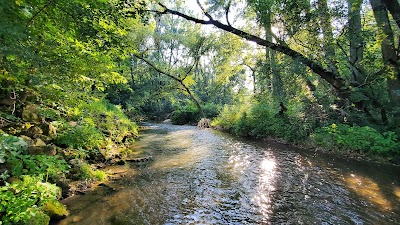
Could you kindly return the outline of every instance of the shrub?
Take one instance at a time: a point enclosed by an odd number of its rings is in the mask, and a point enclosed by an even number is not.
[[[67,173],[69,167],[65,160],[61,159],[57,156],[37,155],[32,155],[28,154],[27,149],[27,144],[20,138],[13,136],[0,134],[0,163],[7,163],[11,168],[11,175],[15,177],[19,177],[23,175],[31,175],[46,176],[46,178],[55,178],[57,175]],[[7,178],[7,176],[3,176],[3,180]]]
[[[84,162],[81,162],[80,167],[80,176],[82,179],[96,181],[102,181],[100,182],[107,180],[107,175],[104,171],[98,170],[93,169],[90,165]]]
[[[217,117],[219,115],[220,107],[217,105],[212,103],[209,103],[205,104],[202,108],[202,109],[205,115],[205,117],[210,119],[213,118]]]
[[[49,221],[48,217],[39,212],[39,208],[50,201],[57,201],[61,194],[60,188],[55,185],[48,183],[42,183],[40,177],[22,176],[22,180],[16,181],[11,184],[7,184],[0,187],[0,209],[1,221],[5,224],[31,224],[29,222],[34,219],[35,223],[32,224],[44,224]]]
[[[397,137],[394,132],[386,132],[381,134],[376,130],[368,126],[350,126],[346,124],[332,124],[331,126],[325,127],[318,130],[312,135],[312,140],[318,145],[331,149],[343,149],[348,150],[368,152],[369,151],[383,154],[390,153],[394,153],[399,151],[400,145],[397,141]]]
[[[219,126],[223,129],[240,136],[253,136],[259,138],[270,136],[275,137],[282,138],[292,142],[299,142],[305,139],[311,133],[311,125],[305,121],[300,117],[298,112],[288,112],[287,114],[281,115],[276,113],[280,110],[276,105],[269,103],[254,103],[253,105],[233,106],[225,106],[219,115],[211,124],[213,126]]]
[[[181,125],[191,123],[197,123],[197,122],[200,118],[201,117],[199,112],[198,109],[189,105],[190,106],[186,106],[173,112],[171,119],[172,123],[175,124]]]
[[[225,105],[217,118],[216,118],[211,122],[211,126],[219,126],[223,129],[232,132],[234,132],[236,123],[240,117],[240,112],[243,110],[238,106],[233,106]]]
[[[89,123],[84,123],[86,124],[75,126],[77,127],[71,127],[58,135],[54,142],[57,144],[65,145],[65,146],[73,148],[80,148],[91,149],[100,147],[104,141],[104,136],[96,127]]]

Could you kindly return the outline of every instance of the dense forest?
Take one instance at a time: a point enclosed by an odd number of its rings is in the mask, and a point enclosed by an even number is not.
[[[138,0],[1,0],[0,16],[0,224],[48,224],[50,220],[65,217],[69,212],[58,200],[72,194],[71,183],[85,184],[105,181],[107,176],[99,163],[107,164],[120,163],[131,153],[140,128],[136,123],[146,120],[162,121],[169,119],[175,124],[196,124],[202,118],[210,119],[210,126],[238,135],[273,139],[319,149],[335,150],[335,154],[349,153],[360,154],[364,157],[378,157],[396,163],[400,160],[400,31],[400,3],[396,0],[314,0],[252,0],[160,1]]]

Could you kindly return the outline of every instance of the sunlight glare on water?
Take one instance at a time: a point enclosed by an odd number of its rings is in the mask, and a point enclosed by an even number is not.
[[[262,215],[262,221],[269,221],[270,216],[272,212],[271,207],[272,209],[272,202],[271,197],[272,193],[275,189],[275,178],[276,174],[275,167],[276,169],[276,164],[275,160],[271,157],[267,157],[262,160],[260,164],[260,171],[258,184],[256,194],[253,198],[255,205],[259,207],[259,211]]]

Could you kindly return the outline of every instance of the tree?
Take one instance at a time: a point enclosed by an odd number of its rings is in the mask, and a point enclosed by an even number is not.
[[[382,40],[381,45],[382,56],[385,64],[387,68],[386,72],[392,73],[393,75],[387,79],[388,91],[393,105],[400,106],[400,73],[399,56],[395,47],[394,40],[393,30],[392,30],[388,15],[388,11],[384,3],[380,0],[370,0],[371,5],[373,10],[376,22],[380,30]]]

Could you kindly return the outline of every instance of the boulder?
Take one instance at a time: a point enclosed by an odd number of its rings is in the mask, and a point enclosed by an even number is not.
[[[28,146],[33,146],[33,140],[29,137],[24,135],[20,135],[20,138],[24,139],[22,140],[26,142]]]
[[[33,140],[32,146],[39,147],[45,147],[46,145],[46,144],[42,139],[38,138],[35,138],[37,139]]]
[[[24,132],[25,135],[31,138],[36,138],[41,135],[43,134],[43,130],[39,127],[37,126],[33,126],[28,129],[28,130]]]
[[[41,121],[41,120],[38,115],[39,113],[39,106],[38,106],[34,104],[28,104],[23,108],[22,115],[22,119],[25,121],[35,123],[40,123]]]
[[[51,122],[48,127],[49,131],[48,129],[48,136],[52,138],[56,137],[57,135],[57,129]]]
[[[53,145],[47,145],[44,149],[44,154],[50,156],[55,156],[57,153],[57,147]]]
[[[28,147],[28,152],[33,155],[41,155],[45,154],[46,150],[46,143],[42,140],[39,138],[35,138],[37,139],[32,140],[31,144]]]

